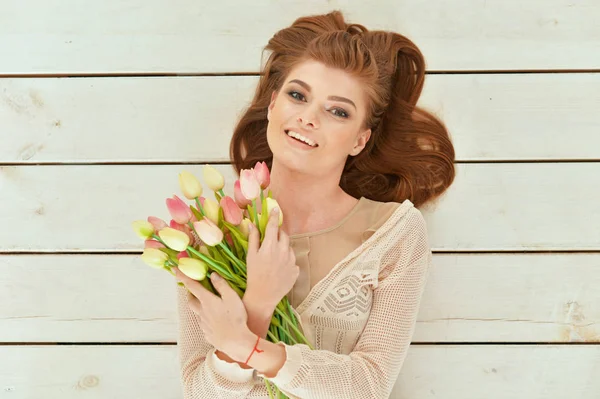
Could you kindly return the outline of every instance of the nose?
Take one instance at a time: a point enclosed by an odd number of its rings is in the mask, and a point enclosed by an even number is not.
[[[318,122],[315,113],[307,110],[306,111],[297,117],[297,121],[300,125],[313,128],[317,128],[318,126]]]

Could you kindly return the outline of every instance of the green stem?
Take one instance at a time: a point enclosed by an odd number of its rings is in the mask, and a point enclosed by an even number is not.
[[[225,197],[225,195],[222,189],[221,189],[217,192],[222,196],[220,197]]]
[[[285,313],[280,310],[279,307],[276,307],[275,310],[283,319],[287,321],[289,325],[294,331],[302,342],[303,343],[307,345],[310,349],[314,349],[294,323],[292,323]]]
[[[154,234],[151,236],[162,244],[167,248],[169,248],[166,244],[157,234]]]
[[[256,199],[253,199],[252,202],[254,212],[254,216],[253,214],[252,217],[256,226],[258,226],[259,225],[257,208]]]
[[[233,262],[235,262],[243,272],[245,276],[246,274],[246,265],[234,255],[228,247],[222,242],[218,245],[229,255]]]
[[[278,327],[279,331],[283,333],[288,337],[291,342],[287,344],[298,344],[297,340],[292,337],[286,330],[285,327]]]
[[[197,251],[192,247],[188,246],[187,250],[191,251],[195,255],[204,261],[208,263],[215,269],[219,272],[220,275],[227,279],[236,283],[240,288],[244,290],[246,289],[246,285],[245,281],[241,280],[236,274],[231,274],[213,261],[212,259],[201,253]]]
[[[197,205],[198,209],[202,215],[203,216],[205,216],[205,213],[203,207],[200,202],[198,196],[197,198],[196,196],[195,201]]]
[[[267,335],[271,338],[271,342],[276,343],[277,341],[275,335],[269,330],[268,332],[267,330]]]

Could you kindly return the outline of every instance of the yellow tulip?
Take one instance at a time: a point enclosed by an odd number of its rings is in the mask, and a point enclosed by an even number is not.
[[[244,218],[238,227],[243,237],[247,239],[249,236],[250,231],[249,224],[253,223],[248,218]]]
[[[139,237],[143,239],[147,239],[153,235],[154,231],[154,227],[150,222],[142,220],[139,220],[132,222],[132,226],[135,232]]]
[[[158,232],[159,237],[163,240],[168,247],[177,251],[182,251],[186,250],[188,245],[190,241],[190,237],[185,233],[179,230],[170,227],[166,227]]]
[[[206,263],[198,259],[194,258],[185,257],[180,259],[178,267],[181,272],[192,279],[198,281],[203,280],[206,276],[208,269],[208,267]]]
[[[168,255],[162,251],[156,248],[145,248],[141,257],[141,258],[145,263],[154,268],[161,269],[165,266],[165,262],[168,260]]]
[[[210,165],[205,165],[203,169],[203,177],[206,182],[208,187],[212,190],[216,192],[223,189],[224,185],[224,178],[222,174],[216,169]]]
[[[192,200],[202,195],[203,190],[202,186],[195,176],[189,172],[183,170],[179,175],[179,184],[182,192],[187,199]]]
[[[277,208],[279,209],[279,221],[278,225],[281,226],[283,221],[283,214],[279,205],[275,199],[268,197],[266,198],[267,206],[267,214],[270,215],[272,210],[272,209]]]
[[[206,198],[204,201],[203,206],[204,211],[207,218],[211,220],[213,223],[218,224],[219,212],[219,207],[220,209],[219,203],[214,200],[210,198]]]

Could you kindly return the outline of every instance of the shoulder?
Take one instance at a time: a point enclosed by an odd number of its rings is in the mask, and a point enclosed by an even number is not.
[[[398,202],[392,201],[388,202],[384,202],[363,198],[364,204],[364,209],[366,210],[368,220],[367,227],[363,234],[363,241],[366,240],[389,221],[392,217],[399,222],[402,219],[423,219],[420,211],[416,208],[409,199],[402,202]],[[400,224],[395,224],[392,228],[400,227]]]

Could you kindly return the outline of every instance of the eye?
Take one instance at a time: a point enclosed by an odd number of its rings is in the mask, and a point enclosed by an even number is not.
[[[338,116],[343,118],[347,118],[349,117],[348,113],[344,110],[340,108],[334,108],[330,111],[336,116]]]
[[[301,101],[305,98],[304,95],[297,91],[293,90],[292,90],[288,92],[288,95],[297,100]]]

